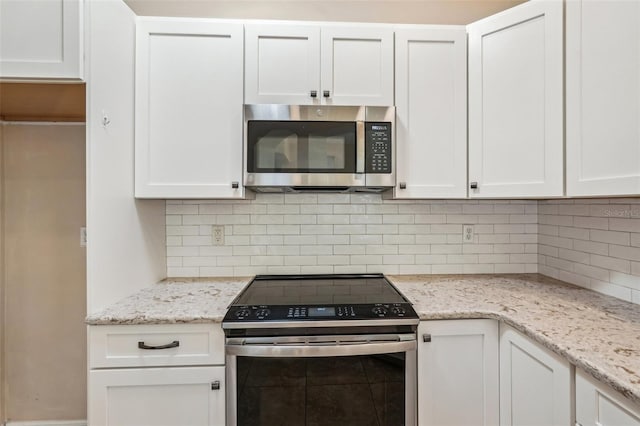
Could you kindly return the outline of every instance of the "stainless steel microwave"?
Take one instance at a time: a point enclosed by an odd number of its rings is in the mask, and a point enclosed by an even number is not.
[[[244,185],[260,192],[330,191],[335,192],[368,191],[379,192],[395,186],[395,107],[287,105],[275,105],[245,105],[244,116]]]

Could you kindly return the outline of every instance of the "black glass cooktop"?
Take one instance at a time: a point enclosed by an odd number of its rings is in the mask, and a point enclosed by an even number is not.
[[[354,304],[396,303],[403,303],[407,300],[381,275],[340,275],[338,276],[257,276],[235,302],[234,305],[285,305]]]
[[[282,321],[317,321],[391,319],[418,319],[417,315],[408,301],[382,274],[368,274],[364,275],[313,275],[291,276],[257,276],[245,289],[232,304],[223,321],[223,328],[231,327],[229,323],[244,323]]]

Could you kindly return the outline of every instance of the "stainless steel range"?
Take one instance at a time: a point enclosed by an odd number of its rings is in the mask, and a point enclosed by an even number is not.
[[[232,304],[222,323],[226,336],[227,388],[227,425],[313,425],[330,424],[403,426],[416,424],[416,330],[419,319],[408,300],[382,274],[350,275],[257,276]]]

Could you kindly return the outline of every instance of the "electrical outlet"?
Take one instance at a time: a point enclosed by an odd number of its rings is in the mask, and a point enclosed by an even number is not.
[[[463,225],[463,243],[473,243],[474,241],[474,226],[472,225]]]
[[[86,227],[81,227],[80,230],[80,246],[82,247],[86,247],[87,245],[87,231]]]
[[[225,231],[224,226],[218,225],[213,225],[212,228],[213,245],[219,246],[224,245],[224,241]]]

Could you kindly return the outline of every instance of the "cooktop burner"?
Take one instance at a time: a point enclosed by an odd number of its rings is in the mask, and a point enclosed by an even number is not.
[[[223,321],[223,328],[234,328],[251,323],[265,326],[270,322],[304,322],[307,326],[324,321],[333,321],[332,326],[351,325],[350,320],[370,320],[393,319],[417,320],[418,318],[409,301],[381,274],[365,274],[361,275],[311,275],[289,276],[257,276],[233,302]]]

